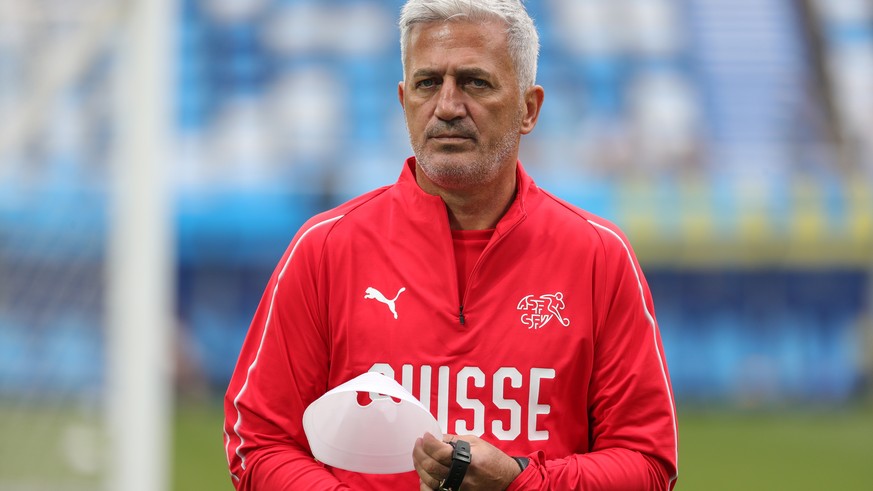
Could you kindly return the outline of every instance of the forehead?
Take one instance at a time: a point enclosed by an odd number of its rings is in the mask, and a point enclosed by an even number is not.
[[[470,21],[460,19],[416,24],[410,31],[409,43],[407,48],[406,61],[407,68],[427,66],[452,65],[472,65],[495,68],[511,68],[505,23],[496,20]]]

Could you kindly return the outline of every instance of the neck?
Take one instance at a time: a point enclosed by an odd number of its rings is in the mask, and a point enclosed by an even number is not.
[[[494,182],[467,189],[449,189],[441,187],[429,179],[420,168],[416,167],[416,179],[420,187],[429,194],[440,196],[446,204],[450,228],[454,230],[482,230],[495,228],[496,225],[510,207],[516,195],[517,184],[516,165],[507,167]]]

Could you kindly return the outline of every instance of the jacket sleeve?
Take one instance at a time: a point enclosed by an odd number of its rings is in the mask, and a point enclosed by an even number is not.
[[[590,452],[547,461],[542,452],[530,454],[531,464],[510,486],[509,491],[548,490],[636,490],[668,491],[675,485],[678,463],[678,439],[673,396],[650,291],[633,252],[624,236],[616,229],[593,223],[600,229],[605,255],[604,264],[599,265],[595,300],[597,307],[594,340],[594,360],[588,395],[589,443]]]
[[[328,375],[328,354],[326,330],[321,321],[320,304],[317,294],[317,280],[323,232],[330,224],[326,222],[305,225],[277,265],[255,314],[229,385],[224,401],[225,417],[224,430],[225,448],[233,484],[238,491],[327,490],[350,489],[337,480],[329,470],[313,458],[302,427],[302,415],[308,405],[326,391]]]

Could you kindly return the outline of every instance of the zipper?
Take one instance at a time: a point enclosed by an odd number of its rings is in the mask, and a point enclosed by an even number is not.
[[[518,219],[495,240],[493,238],[486,247],[474,265],[468,278],[467,284],[467,288],[463,295],[463,304],[468,304],[467,298],[469,294],[469,288],[472,283],[472,279],[478,271],[483,259],[497,244],[503,240],[505,236],[515,228],[528,216],[525,212],[523,216]],[[460,305],[458,318],[460,325],[465,326],[466,320],[463,311],[465,305]],[[497,233],[496,226],[494,233]]]
[[[471,271],[467,281],[467,288],[463,294],[462,305],[459,306],[459,313],[458,317],[460,325],[465,326],[466,320],[463,312],[464,304],[468,303],[467,299],[469,295],[470,286],[472,283],[472,279],[475,277],[484,258],[496,244],[503,239],[500,236],[496,241],[490,242],[483,251],[479,258],[478,258]]]

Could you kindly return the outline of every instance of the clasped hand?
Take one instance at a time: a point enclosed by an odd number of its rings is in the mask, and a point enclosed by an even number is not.
[[[458,436],[454,435],[446,435],[442,441],[427,432],[422,438],[418,438],[413,449],[413,458],[415,469],[420,478],[420,491],[430,491],[436,489],[448,474],[452,461],[453,448],[448,442],[461,439],[470,443],[471,462],[464,478],[460,491],[504,491],[520,473],[520,468],[514,459],[487,442],[475,436],[469,435]]]

